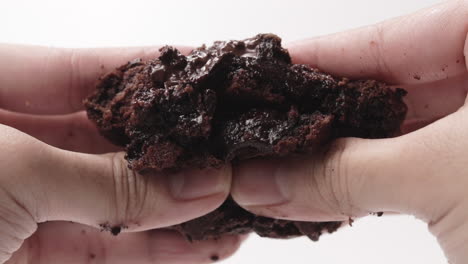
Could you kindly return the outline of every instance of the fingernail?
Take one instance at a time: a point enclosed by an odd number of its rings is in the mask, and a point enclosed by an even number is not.
[[[235,195],[236,202],[244,206],[258,206],[277,205],[285,203],[290,200],[290,195],[287,184],[286,174],[282,168],[272,160],[266,160],[264,161],[258,161],[248,162],[235,168],[233,175]]]
[[[197,199],[223,192],[223,191],[227,189],[226,185],[229,185],[229,179],[227,170],[231,168],[223,168],[221,169],[206,169],[200,170],[198,169],[182,171],[174,174],[166,175],[169,179],[169,190],[174,199],[183,200],[190,200]]]

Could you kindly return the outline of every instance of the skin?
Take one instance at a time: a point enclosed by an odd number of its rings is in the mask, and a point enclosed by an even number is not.
[[[175,231],[153,230],[183,222],[205,214],[217,208],[227,197],[231,183],[231,168],[227,166],[218,170],[194,170],[171,174],[140,175],[128,169],[123,153],[100,136],[92,123],[87,119],[81,102],[89,93],[98,77],[104,73],[136,57],[149,58],[157,56],[158,48],[96,49],[60,49],[2,44],[0,48],[0,124],[0,169],[0,234],[0,263],[18,264],[85,263],[210,263],[215,259],[223,259],[230,255],[238,248],[242,238],[237,236],[226,236],[216,241],[207,241],[190,243]],[[119,227],[123,228],[120,236],[113,236],[107,232]]]
[[[468,143],[465,132],[468,128],[468,111],[465,105],[468,83],[467,64],[468,5],[466,1],[451,1],[417,13],[353,31],[293,43],[288,47],[295,63],[309,64],[324,71],[353,78],[373,78],[383,80],[408,90],[409,113],[402,129],[405,135],[393,139],[367,140],[350,138],[338,140],[316,155],[294,160],[264,161],[251,161],[234,168],[233,174],[228,166],[217,171],[186,171],[178,175],[139,175],[127,169],[122,153],[103,139],[85,116],[81,102],[91,90],[96,79],[104,73],[136,57],[151,58],[157,54],[157,48],[105,49],[64,49],[11,45],[0,45],[0,137],[2,148],[0,155],[0,224],[2,236],[0,243],[0,263],[208,263],[213,255],[223,259],[234,252],[243,238],[228,236],[216,241],[189,243],[173,231],[149,230],[179,223],[207,213],[221,204],[230,191],[239,204],[255,213],[278,218],[311,221],[345,220],[366,215],[371,212],[388,211],[413,214],[427,222],[431,231],[438,239],[451,263],[468,262],[468,205],[465,188],[468,183],[466,150]],[[123,233],[116,237],[98,229],[124,225]],[[192,187],[184,190],[184,182]]]
[[[373,212],[395,212],[414,215],[426,222],[430,231],[436,236],[450,263],[468,263],[468,196],[466,190],[468,183],[468,98],[468,70],[466,56],[468,56],[468,1],[449,1],[410,15],[393,19],[382,23],[342,33],[293,43],[288,46],[295,63],[306,63],[330,73],[356,78],[375,78],[406,89],[409,93],[406,99],[409,111],[402,129],[403,135],[395,138],[374,140],[351,138],[340,139],[330,144],[327,148],[307,157],[284,160],[257,160],[243,163],[234,168],[232,193],[235,200],[243,207],[254,213],[277,218],[308,221],[330,221],[361,217]]]

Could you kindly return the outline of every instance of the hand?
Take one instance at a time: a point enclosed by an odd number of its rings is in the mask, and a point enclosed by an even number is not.
[[[260,160],[242,163],[234,168],[232,194],[235,200],[242,206],[252,212],[267,216],[294,220],[317,221],[346,220],[350,217],[361,217],[373,212],[389,211],[415,215],[427,222],[431,232],[436,236],[451,263],[468,263],[468,104],[466,100],[468,85],[467,61],[468,51],[468,1],[450,1],[405,17],[398,18],[375,25],[343,33],[294,43],[288,47],[295,63],[306,63],[333,74],[355,78],[373,78],[385,81],[408,90],[407,101],[409,112],[403,128],[405,135],[396,138],[371,140],[353,138],[339,139],[332,143],[329,149],[312,156],[282,161]]]
[[[231,170],[227,167],[219,170],[185,171],[175,175],[138,175],[128,169],[122,153],[100,154],[118,150],[99,135],[95,127],[86,117],[81,102],[93,88],[93,84],[100,75],[136,57],[151,58],[157,54],[157,48],[71,50],[8,45],[0,45],[0,128],[0,231],[0,263],[95,263],[208,263],[217,258],[224,258],[234,252],[240,244],[240,238],[236,236],[226,236],[217,241],[188,242],[176,232],[165,230],[147,230],[174,225],[205,214],[215,209],[226,199],[230,188]],[[115,233],[124,232],[116,237],[98,229]]]

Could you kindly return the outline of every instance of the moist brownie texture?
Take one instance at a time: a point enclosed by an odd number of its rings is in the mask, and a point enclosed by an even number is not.
[[[143,173],[151,171],[172,170],[193,167],[217,167],[226,162],[264,156],[280,156],[316,151],[331,140],[340,137],[384,138],[396,135],[408,109],[402,99],[406,92],[401,89],[390,89],[386,84],[373,80],[351,80],[331,76],[305,65],[293,64],[287,50],[282,48],[280,38],[271,34],[260,34],[252,38],[240,41],[217,41],[211,47],[201,46],[185,57],[175,48],[167,46],[161,49],[159,57],[149,61],[135,60],[102,77],[97,84],[96,89],[85,101],[88,117],[96,123],[101,133],[115,144],[125,147],[130,168]],[[191,240],[214,238],[227,233],[235,234],[253,231],[262,236],[283,238],[305,235],[316,241],[323,231],[331,232],[339,228],[340,222],[313,223],[278,220],[256,216],[242,209],[229,198],[220,208],[210,214],[174,227]]]

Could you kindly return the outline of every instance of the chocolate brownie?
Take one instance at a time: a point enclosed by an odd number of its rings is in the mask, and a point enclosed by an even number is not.
[[[304,235],[309,237],[312,241],[317,241],[322,233],[326,231],[330,233],[336,230],[341,226],[342,222],[305,222],[281,220],[264,217],[255,215],[245,210],[239,206],[230,198],[225,201],[223,205],[214,211],[202,217],[178,225],[171,228],[176,230],[183,234],[188,240],[202,240],[210,238],[217,238],[222,234],[245,234],[253,231],[262,237],[279,238],[291,238]]]
[[[306,65],[292,64],[288,51],[281,47],[281,38],[271,34],[260,34],[252,38],[240,41],[217,41],[211,47],[201,46],[185,57],[175,48],[167,46],[161,49],[159,57],[149,61],[135,60],[102,77],[97,84],[96,90],[84,101],[89,118],[95,122],[103,135],[117,145],[125,146],[129,167],[142,173],[150,171],[175,170],[190,167],[216,167],[225,162],[240,162],[245,159],[264,156],[283,156],[298,153],[313,152],[337,137],[385,138],[396,135],[408,109],[402,99],[406,93],[403,89],[392,89],[385,84],[374,80],[352,80],[332,76]],[[275,237],[287,237],[306,235],[316,240],[324,230],[331,232],[338,228],[339,222],[319,223],[305,223],[271,219],[252,215],[229,199],[219,208],[210,214],[175,227],[189,238],[197,240],[216,237],[225,233],[245,233],[253,230],[262,236]]]

